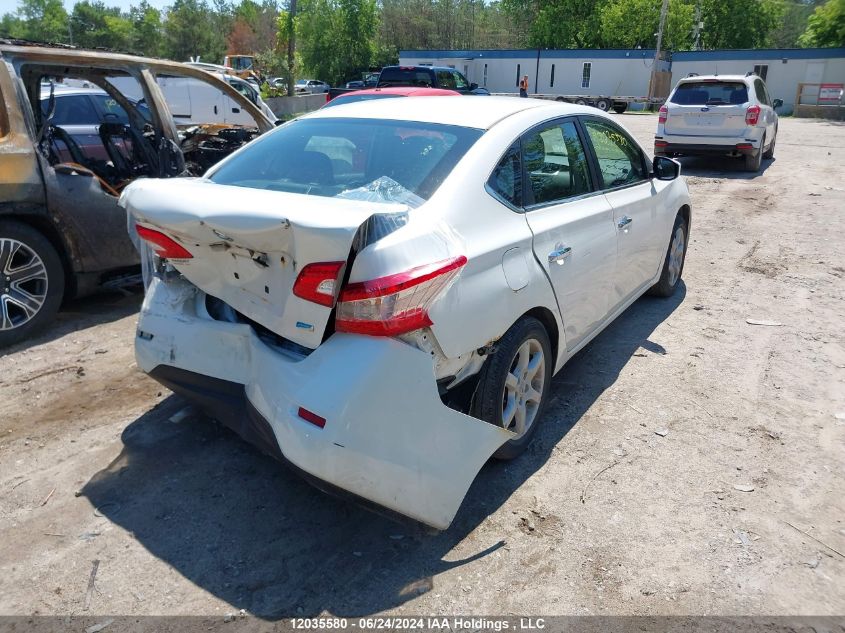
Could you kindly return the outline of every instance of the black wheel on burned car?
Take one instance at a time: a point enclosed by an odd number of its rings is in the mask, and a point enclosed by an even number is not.
[[[26,224],[11,220],[0,220],[0,348],[16,343],[31,335],[52,321],[61,303],[64,292],[64,270],[58,254],[50,242],[38,231]]]

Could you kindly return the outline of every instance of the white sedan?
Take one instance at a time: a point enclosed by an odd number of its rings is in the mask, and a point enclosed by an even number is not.
[[[156,273],[143,302],[136,338],[137,364],[158,381],[187,397],[266,452],[290,464],[324,489],[341,491],[441,529],[448,528],[478,470],[492,456],[514,458],[526,448],[541,422],[552,377],[565,363],[643,293],[671,296],[680,283],[690,226],[690,199],[677,162],[662,156],[651,161],[626,130],[598,109],[530,99],[411,98],[359,102],[319,111],[279,127],[222,161],[202,179],[136,180],[120,197],[140,236],[153,253]]]

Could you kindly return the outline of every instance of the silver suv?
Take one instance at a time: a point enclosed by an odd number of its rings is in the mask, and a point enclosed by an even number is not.
[[[655,155],[677,156],[682,155],[725,155],[744,158],[745,170],[755,172],[760,170],[762,158],[773,158],[778,128],[778,117],[775,111],[783,102],[779,99],[771,99],[764,81],[750,72],[747,76],[733,75],[715,75],[701,76],[693,74],[680,80],[660,110],[654,148]]]

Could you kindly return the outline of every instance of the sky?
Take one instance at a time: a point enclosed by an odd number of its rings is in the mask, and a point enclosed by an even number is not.
[[[117,6],[125,11],[129,9],[132,4],[138,4],[141,0],[103,0],[107,6]],[[0,15],[16,11],[18,4],[18,0],[0,0]],[[150,5],[160,9],[173,3],[173,0],[147,0]],[[76,0],[63,0],[66,10],[71,11]]]

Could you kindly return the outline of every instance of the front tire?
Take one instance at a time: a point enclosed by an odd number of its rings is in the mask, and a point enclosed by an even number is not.
[[[471,414],[487,422],[513,431],[516,435],[493,454],[497,459],[510,460],[523,453],[532,440],[541,419],[550,387],[554,361],[548,334],[541,322],[532,317],[521,317],[496,344],[495,351],[481,369]]]
[[[669,246],[667,250],[659,280],[649,290],[650,295],[663,297],[669,297],[673,295],[681,281],[688,241],[688,225],[683,215],[679,213],[676,217]]]
[[[61,303],[64,292],[64,270],[58,254],[53,246],[40,232],[25,224],[3,219],[0,223],[0,349],[19,342],[37,332],[52,321]]]

